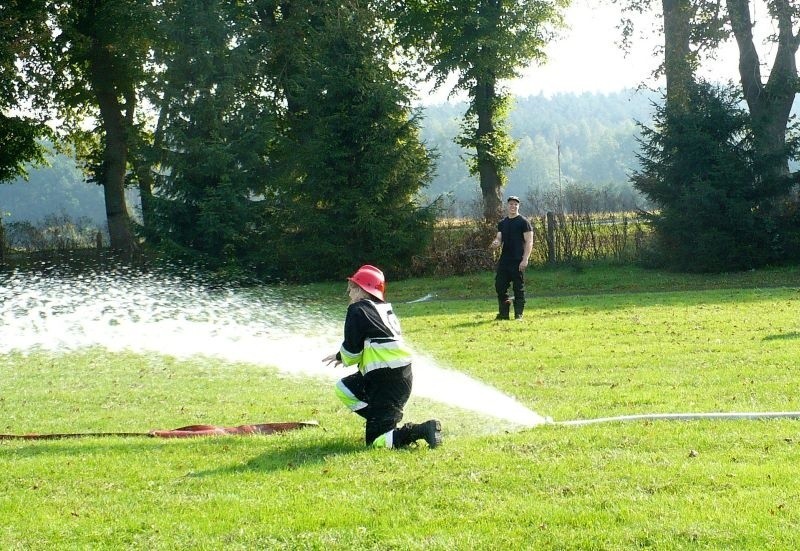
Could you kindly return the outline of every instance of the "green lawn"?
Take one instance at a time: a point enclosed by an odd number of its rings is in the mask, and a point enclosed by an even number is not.
[[[361,420],[337,404],[328,381],[291,376],[264,367],[205,358],[179,359],[92,349],[61,355],[43,352],[0,354],[0,433],[140,431],[199,423],[225,424],[316,419],[321,426],[278,435],[167,440],[151,438],[88,438],[41,441],[0,440],[0,549],[638,549],[796,549],[800,544],[800,420],[630,421],[581,426],[544,425],[529,429],[414,396],[407,410],[408,419],[441,418],[446,442],[438,449],[365,450]],[[800,342],[800,272],[797,268],[708,276],[690,276],[600,265],[583,269],[539,269],[528,271],[529,301],[524,321],[496,322],[491,275],[390,282],[388,291],[410,343],[441,366],[457,370],[508,393],[534,411],[560,421],[645,413],[800,411],[797,373]],[[344,284],[306,286],[292,291],[312,306],[343,316]],[[434,300],[411,303],[430,293]]]

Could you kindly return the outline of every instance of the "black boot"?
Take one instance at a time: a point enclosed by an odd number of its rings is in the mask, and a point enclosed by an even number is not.
[[[516,299],[515,297],[514,304],[514,315],[515,319],[522,319],[525,303],[525,299]]]
[[[421,424],[407,423],[402,427],[395,429],[393,437],[393,447],[398,448],[406,447],[418,440],[425,440],[430,448],[434,448],[441,444],[442,440],[441,431],[441,423],[437,420],[429,420]]]
[[[510,312],[511,302],[509,299],[498,299],[499,305],[499,312],[495,319],[499,320],[508,320]]]
[[[430,448],[434,448],[441,444],[442,440],[441,429],[441,423],[437,420],[429,420],[417,425],[414,429],[415,440],[419,440],[424,439]]]

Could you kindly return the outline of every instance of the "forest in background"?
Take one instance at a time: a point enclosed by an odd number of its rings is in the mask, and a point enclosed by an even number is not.
[[[549,97],[540,95],[516,98],[510,117],[510,131],[518,146],[516,167],[510,171],[506,193],[522,196],[552,191],[559,185],[559,143],[562,186],[575,184],[592,189],[611,189],[621,194],[636,195],[628,180],[629,173],[638,167],[637,155],[639,130],[636,122],[650,123],[654,103],[659,101],[660,93],[644,90],[626,90],[610,94],[560,94]],[[6,222],[28,221],[37,223],[52,215],[88,219],[101,227],[106,224],[102,187],[86,181],[72,159],[58,154],[49,157],[50,166],[30,168],[28,181],[19,178],[12,183],[0,184],[0,214]],[[423,107],[422,135],[427,147],[437,150],[436,175],[424,192],[430,201],[443,194],[448,195],[452,215],[463,216],[477,213],[475,205],[480,196],[477,178],[469,175],[464,159],[465,151],[454,142],[466,103],[442,103]],[[139,210],[135,190],[131,190],[131,207]]]
[[[637,123],[650,124],[655,104],[661,102],[661,93],[642,89],[621,91],[608,94],[559,94],[548,97],[541,95],[516,98],[509,116],[510,135],[517,141],[516,164],[509,172],[506,194],[522,196],[550,194],[560,186],[576,185],[586,189],[607,190],[632,200],[639,198],[629,181],[629,174],[640,166],[637,158],[639,130]],[[426,107],[421,133],[427,145],[436,149],[440,157],[436,161],[437,172],[431,184],[425,191],[430,199],[448,193],[454,204],[452,211],[456,216],[475,215],[481,210],[474,205],[480,197],[477,178],[470,176],[463,158],[466,152],[454,142],[466,104],[451,103]]]
[[[800,171],[792,170],[800,156],[800,128],[790,115],[800,90],[796,61],[800,39],[800,6],[788,0],[763,1],[755,19],[752,0],[673,2],[652,5],[663,50],[655,55],[664,90],[628,95],[627,102],[642,100],[643,117],[626,106],[624,119],[597,123],[597,105],[561,110],[555,98],[540,98],[538,109],[517,104],[504,85],[533,63],[547,62],[546,48],[558,34],[569,0],[471,3],[451,0],[431,2],[213,2],[126,0],[14,2],[2,10],[0,117],[0,181],[25,174],[25,161],[43,162],[45,138],[74,153],[87,181],[103,185],[107,234],[95,231],[93,246],[129,258],[139,255],[196,263],[231,277],[309,281],[352,274],[352,265],[370,263],[409,276],[443,224],[453,221],[461,253],[485,249],[484,236],[502,215],[508,194],[523,196],[524,213],[547,221],[548,261],[556,262],[557,228],[622,217],[621,244],[633,219],[638,260],[692,272],[749,269],[800,260]],[[706,81],[701,72],[730,39],[738,43],[738,77],[726,83]],[[424,81],[465,102],[450,107],[458,117],[428,118],[414,89]],[[8,251],[27,249],[13,220],[3,230]],[[126,191],[133,184],[140,194],[141,223],[133,222]],[[46,219],[32,236],[65,234]],[[622,14],[646,7],[628,2]],[[34,118],[13,115],[30,110]],[[586,238],[598,237],[593,225]]]

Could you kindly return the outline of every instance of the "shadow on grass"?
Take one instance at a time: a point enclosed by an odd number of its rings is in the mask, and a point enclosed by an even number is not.
[[[322,463],[328,457],[353,454],[370,450],[364,444],[341,440],[342,441],[330,441],[323,444],[302,442],[284,448],[271,450],[255,457],[244,463],[225,466],[203,471],[194,472],[191,477],[202,477],[219,475],[238,474],[249,472],[266,472],[290,470],[308,465]]]
[[[489,316],[485,319],[474,320],[458,324],[454,324],[450,327],[457,328],[476,328],[482,326],[486,326],[498,323],[504,323],[509,320],[496,320],[493,316],[497,314],[491,314],[489,318]]]
[[[9,459],[31,458],[43,455],[63,456],[74,456],[84,454],[95,455],[101,453],[118,453],[122,451],[137,454],[154,450],[153,438],[147,436],[118,438],[105,437],[95,438],[68,438],[41,440],[7,440],[5,445],[0,446],[0,458]]]
[[[763,338],[763,342],[764,341],[785,340],[796,339],[800,338],[800,332],[793,332],[789,333],[771,335],[768,335]]]
[[[165,440],[145,437],[135,437],[117,438],[56,439],[45,441],[28,441],[19,445],[0,446],[0,461],[26,459],[42,456],[60,456],[73,457],[83,455],[118,455],[122,453],[129,454],[135,458],[168,450]],[[307,465],[324,462],[328,457],[358,453],[369,450],[362,441],[340,440],[333,440],[322,443],[316,442],[299,442],[269,450],[245,462],[192,473],[190,477],[202,477],[223,474],[234,474],[248,472],[265,472],[289,470]],[[200,439],[174,439],[169,442],[183,442],[188,446],[196,446]],[[203,441],[214,442],[226,437],[209,437]],[[237,438],[244,439],[256,439],[260,437],[243,437]],[[234,441],[237,437],[230,437]]]

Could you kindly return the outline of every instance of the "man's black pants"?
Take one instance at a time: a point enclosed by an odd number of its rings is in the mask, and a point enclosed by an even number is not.
[[[524,274],[519,268],[520,261],[516,261],[512,263],[508,262],[499,263],[496,270],[495,284],[498,300],[503,302],[508,301],[509,297],[508,293],[509,285],[513,285],[513,290],[515,299],[515,303],[517,302],[524,305],[525,301],[525,295]]]

